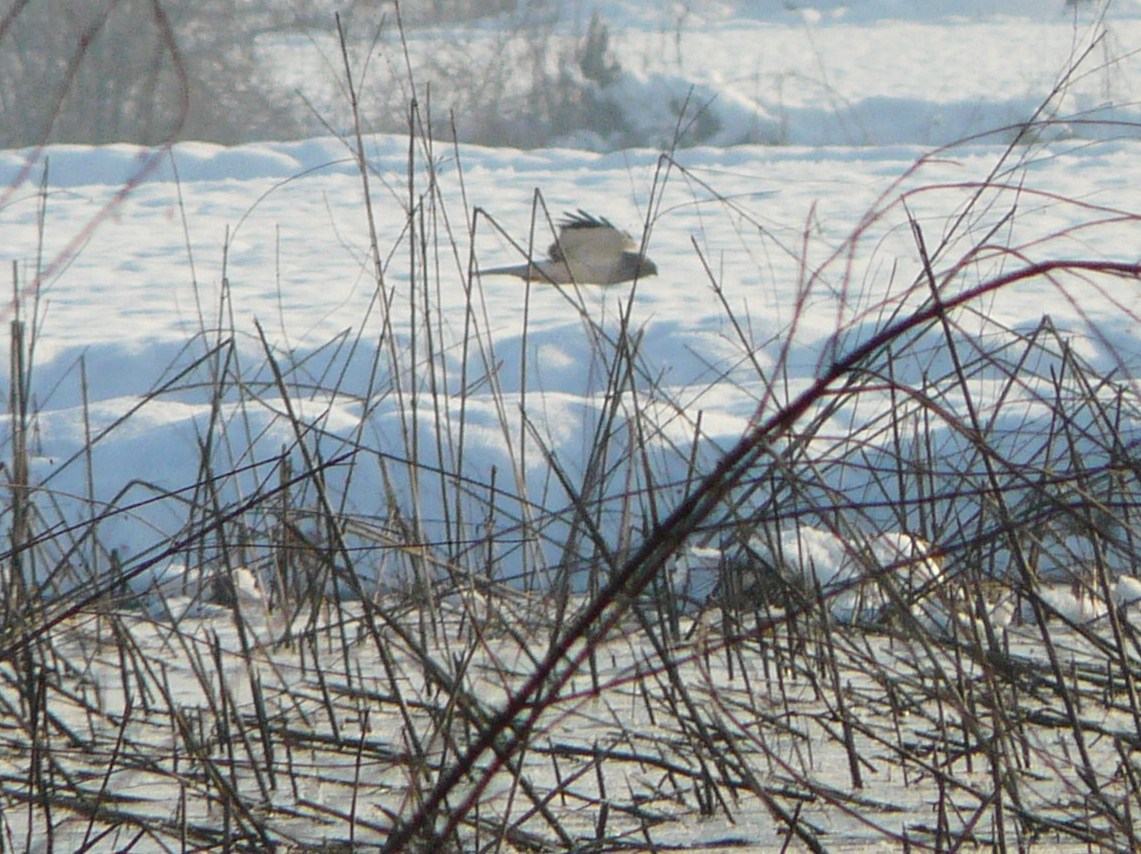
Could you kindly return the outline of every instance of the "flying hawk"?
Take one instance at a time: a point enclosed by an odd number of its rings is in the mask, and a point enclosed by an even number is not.
[[[577,213],[566,213],[558,223],[559,231],[556,241],[549,247],[546,259],[516,266],[504,267],[481,271],[483,275],[511,275],[537,282],[561,285],[573,283],[582,284],[612,285],[657,274],[657,267],[650,259],[640,254],[637,245],[628,233],[620,230],[605,218],[593,216],[580,209]]]

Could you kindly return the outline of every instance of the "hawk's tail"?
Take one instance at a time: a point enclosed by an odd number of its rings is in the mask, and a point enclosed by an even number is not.
[[[479,275],[504,275],[515,276],[521,278],[543,278],[542,274],[536,266],[532,264],[521,264],[523,265],[510,266],[479,270]]]

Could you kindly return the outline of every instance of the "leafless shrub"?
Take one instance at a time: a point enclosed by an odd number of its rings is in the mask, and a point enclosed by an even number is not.
[[[200,2],[157,2],[134,0],[74,3],[61,0],[14,4],[0,24],[0,147],[13,148],[56,142],[108,143],[131,142],[154,146],[177,138],[232,142],[267,136],[288,137],[299,132],[293,106],[288,109],[259,64],[254,39],[267,21],[246,5],[227,0]]]

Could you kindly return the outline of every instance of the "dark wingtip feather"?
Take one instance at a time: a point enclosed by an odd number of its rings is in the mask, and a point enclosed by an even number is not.
[[[615,228],[607,218],[593,215],[580,208],[575,212],[564,212],[563,218],[559,220],[558,225],[563,228]]]

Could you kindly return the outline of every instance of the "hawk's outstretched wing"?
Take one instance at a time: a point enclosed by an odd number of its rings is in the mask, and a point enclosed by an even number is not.
[[[597,263],[612,262],[624,252],[637,252],[637,246],[629,234],[616,228],[608,219],[593,216],[579,209],[576,215],[568,213],[558,222],[559,230],[558,240],[548,248],[548,259],[555,261],[579,261]]]

